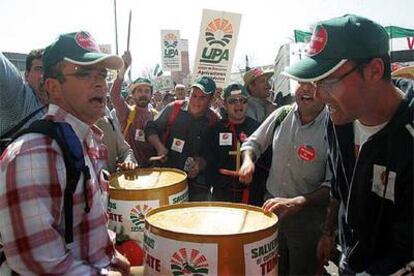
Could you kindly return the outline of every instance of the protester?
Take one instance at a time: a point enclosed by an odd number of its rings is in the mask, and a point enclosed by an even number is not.
[[[124,257],[115,251],[111,236],[107,229],[106,203],[108,184],[104,179],[101,169],[106,162],[106,148],[101,142],[102,133],[94,124],[105,113],[107,84],[105,79],[107,75],[107,69],[119,69],[122,65],[122,58],[101,53],[94,39],[86,32],[61,34],[55,42],[46,48],[43,56],[44,82],[45,88],[49,96],[50,104],[45,118],[61,125],[70,125],[75,136],[70,137],[82,147],[83,155],[89,174],[83,171],[72,197],[74,206],[69,206],[73,212],[73,242],[66,243],[66,217],[63,211],[65,187],[68,181],[62,150],[54,140],[41,134],[26,133],[10,144],[0,159],[0,193],[0,242],[3,246],[5,259],[0,267],[0,274],[4,275],[11,270],[18,274],[27,275],[94,275],[98,274],[119,275],[129,274],[129,264]]]
[[[393,85],[390,75],[389,37],[384,27],[366,18],[354,15],[345,15],[318,23],[313,33],[306,57],[286,70],[286,75],[303,82],[311,82],[315,87],[315,97],[328,105],[331,120],[328,125],[327,134],[329,149],[329,157],[333,170],[332,195],[324,230],[324,234],[319,243],[319,253],[321,260],[327,261],[333,244],[333,236],[336,226],[336,211],[339,205],[339,231],[342,249],[342,256],[340,264],[340,273],[350,275],[361,272],[371,275],[391,275],[414,259],[413,238],[413,135],[413,102],[397,87]]]
[[[31,114],[33,115],[24,126],[26,126],[33,121],[42,117],[47,111],[41,107],[48,103],[47,95],[41,86],[42,72],[42,58],[43,50],[32,50],[26,58],[25,82],[21,76],[17,68],[0,52],[0,136],[2,136],[9,130],[10,130],[21,121]],[[34,114],[38,110],[38,112]]]
[[[315,275],[318,269],[316,251],[318,241],[321,235],[321,225],[325,216],[325,210],[329,196],[329,172],[327,166],[327,144],[324,138],[324,123],[328,112],[322,103],[313,99],[313,85],[300,83],[296,88],[295,97],[296,103],[292,106],[281,107],[271,114],[247,140],[242,146],[243,162],[240,172],[240,181],[247,184],[251,182],[255,166],[254,162],[270,144],[273,148],[272,162],[267,183],[267,200],[263,206],[264,211],[274,211],[280,218],[278,239],[279,245],[279,275]]]
[[[175,98],[174,94],[168,91],[166,91],[163,97],[162,102],[163,107],[161,108],[163,108],[175,100]]]
[[[164,167],[172,167],[187,171],[189,178],[189,200],[194,201],[207,200],[210,196],[210,188],[206,184],[204,175],[200,173],[205,167],[200,157],[201,143],[202,139],[209,127],[220,119],[209,107],[217,84],[209,77],[199,77],[192,85],[189,99],[183,102],[176,101],[168,105],[159,115],[154,121],[148,123],[145,132],[146,138],[157,150],[158,156],[164,157],[162,161]]]
[[[187,92],[185,86],[182,84],[177,84],[174,90],[175,100],[185,100],[187,95]]]
[[[145,140],[144,129],[148,122],[153,120],[154,117],[157,113],[157,111],[149,107],[149,104],[152,96],[153,88],[151,81],[148,79],[139,77],[134,82],[129,85],[129,93],[136,104],[130,107],[121,95],[121,87],[125,73],[132,61],[130,52],[126,51],[123,56],[124,66],[119,72],[111,90],[111,97],[121,128],[126,140],[133,150],[134,154],[137,159],[138,163],[142,168],[150,165],[149,158],[155,154],[154,148]]]
[[[251,96],[249,99],[248,107],[246,115],[261,123],[266,119],[266,117],[276,109],[276,106],[271,102],[268,99],[270,95],[270,91],[271,87],[269,83],[269,78],[273,75],[273,71],[264,71],[262,67],[257,67],[249,70],[243,75],[244,84]]]
[[[262,204],[262,198],[255,198],[256,192],[253,185],[246,185],[239,182],[238,178],[237,157],[241,161],[240,145],[258,128],[260,124],[246,115],[247,106],[249,94],[243,85],[233,83],[226,87],[222,93],[224,100],[224,108],[228,116],[220,121],[208,130],[203,148],[203,156],[207,162],[206,173],[206,181],[213,187],[212,200],[216,201],[239,202],[255,205]],[[264,181],[257,179],[258,175],[256,172],[252,182],[264,184]],[[231,172],[224,173],[223,169]]]
[[[103,167],[110,173],[115,173],[118,169],[122,171],[135,169],[138,165],[138,163],[129,144],[126,141],[118,125],[113,120],[110,116],[104,116],[98,120],[96,124],[102,131],[104,135],[103,138],[103,143],[107,146],[108,152],[108,162],[107,167]]]

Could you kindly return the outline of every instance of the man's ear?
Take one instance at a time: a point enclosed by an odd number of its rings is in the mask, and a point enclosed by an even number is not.
[[[28,79],[28,77],[29,71],[28,73],[27,69],[24,74],[25,78],[26,83]]]
[[[52,100],[53,102],[57,102],[55,100],[60,98],[61,96],[61,83],[56,79],[51,78],[47,78],[44,82],[44,88],[47,92],[49,96],[50,100]]]
[[[378,81],[382,79],[384,72],[384,63],[382,59],[380,58],[374,58],[369,62],[365,68],[364,72],[364,76],[367,80]]]

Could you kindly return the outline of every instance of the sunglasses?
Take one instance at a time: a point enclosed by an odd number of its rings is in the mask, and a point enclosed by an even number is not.
[[[226,101],[228,104],[233,105],[238,103],[242,104],[246,104],[248,101],[248,99],[243,97],[241,98],[231,98]]]

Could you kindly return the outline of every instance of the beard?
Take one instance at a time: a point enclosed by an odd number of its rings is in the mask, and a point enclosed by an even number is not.
[[[139,97],[139,98],[135,100],[137,106],[140,107],[145,107],[149,104],[150,100],[146,97]]]

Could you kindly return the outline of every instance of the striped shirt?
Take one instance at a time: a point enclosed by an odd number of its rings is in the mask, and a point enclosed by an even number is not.
[[[0,52],[0,136],[1,136],[33,112],[41,107],[42,105],[38,100],[32,88],[26,83],[24,81],[20,73],[14,65]],[[28,121],[25,126],[29,124],[33,121],[42,117],[46,113],[43,110],[39,112]]]
[[[102,133],[97,127],[90,127],[62,109],[54,105],[50,105],[46,117],[56,122],[66,122],[70,124],[80,139],[84,152],[85,164],[90,168],[91,178],[87,185],[87,192],[90,209],[89,214],[84,211],[85,203],[84,199],[83,174],[80,178],[73,197],[73,221],[74,243],[66,244],[64,240],[64,225],[63,198],[66,182],[66,173],[62,153],[56,141],[41,134],[27,134],[20,137],[8,147],[0,158],[0,216],[0,243],[3,247],[6,258],[6,263],[12,270],[20,274],[29,275],[49,274],[86,275],[95,274],[99,269],[109,265],[114,253],[114,247],[107,229],[106,200],[108,189],[108,184],[102,176],[101,168],[105,165],[107,156],[106,147],[101,143]]]

